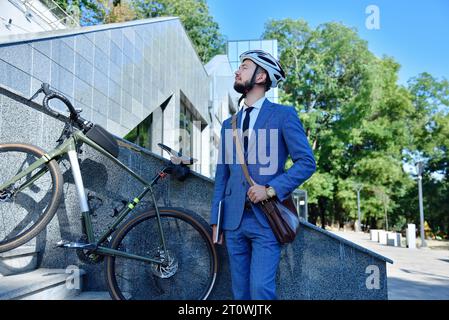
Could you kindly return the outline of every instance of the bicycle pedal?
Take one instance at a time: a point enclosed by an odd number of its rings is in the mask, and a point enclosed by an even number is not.
[[[72,242],[64,240],[60,240],[56,245],[56,247],[59,247],[71,249],[79,249],[92,250],[96,249],[96,245],[95,244],[85,243]]]

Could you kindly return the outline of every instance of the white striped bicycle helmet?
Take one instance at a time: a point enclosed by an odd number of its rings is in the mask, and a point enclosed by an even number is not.
[[[250,50],[245,52],[240,55],[240,62],[246,59],[249,59],[262,68],[267,72],[269,77],[271,81],[271,88],[275,88],[279,82],[285,80],[285,73],[278,61],[270,54],[262,50]]]

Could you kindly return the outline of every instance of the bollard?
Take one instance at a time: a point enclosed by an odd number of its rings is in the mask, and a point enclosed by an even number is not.
[[[399,233],[393,232],[388,232],[387,237],[387,245],[390,246],[401,247],[401,236]]]
[[[378,242],[379,236],[379,229],[371,229],[370,232],[370,240],[373,241]]]
[[[387,245],[387,232],[384,230],[379,230],[378,235],[378,242],[383,245]]]
[[[408,224],[407,230],[406,233],[407,245],[409,249],[416,249],[416,228],[415,224]]]

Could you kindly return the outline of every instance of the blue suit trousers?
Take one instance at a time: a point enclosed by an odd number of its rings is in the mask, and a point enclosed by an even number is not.
[[[233,295],[235,300],[273,300],[277,299],[276,290],[276,275],[280,259],[281,247],[270,228],[262,225],[256,217],[253,211],[245,209],[243,215],[241,222],[238,228],[234,230],[225,230],[224,235],[229,257],[231,273]]]

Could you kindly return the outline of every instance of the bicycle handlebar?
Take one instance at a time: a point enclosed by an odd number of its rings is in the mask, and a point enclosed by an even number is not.
[[[45,95],[45,96],[42,103],[45,109],[51,113],[57,116],[59,113],[51,108],[48,104],[49,101],[53,99],[58,99],[64,103],[68,108],[70,112],[70,118],[74,120],[77,120],[78,116],[78,114],[73,106],[69,100],[64,96],[63,95],[56,92],[50,91],[52,92],[47,95]]]
[[[28,100],[33,100],[39,93],[44,92],[45,96],[42,102],[43,107],[51,114],[57,118],[62,116],[59,112],[53,109],[49,105],[49,101],[53,99],[57,99],[63,102],[69,110],[70,114],[69,119],[73,121],[77,124],[83,129],[88,129],[92,124],[88,121],[82,118],[72,104],[69,99],[62,94],[54,91],[50,89],[50,85],[47,83],[43,83],[40,89]]]

